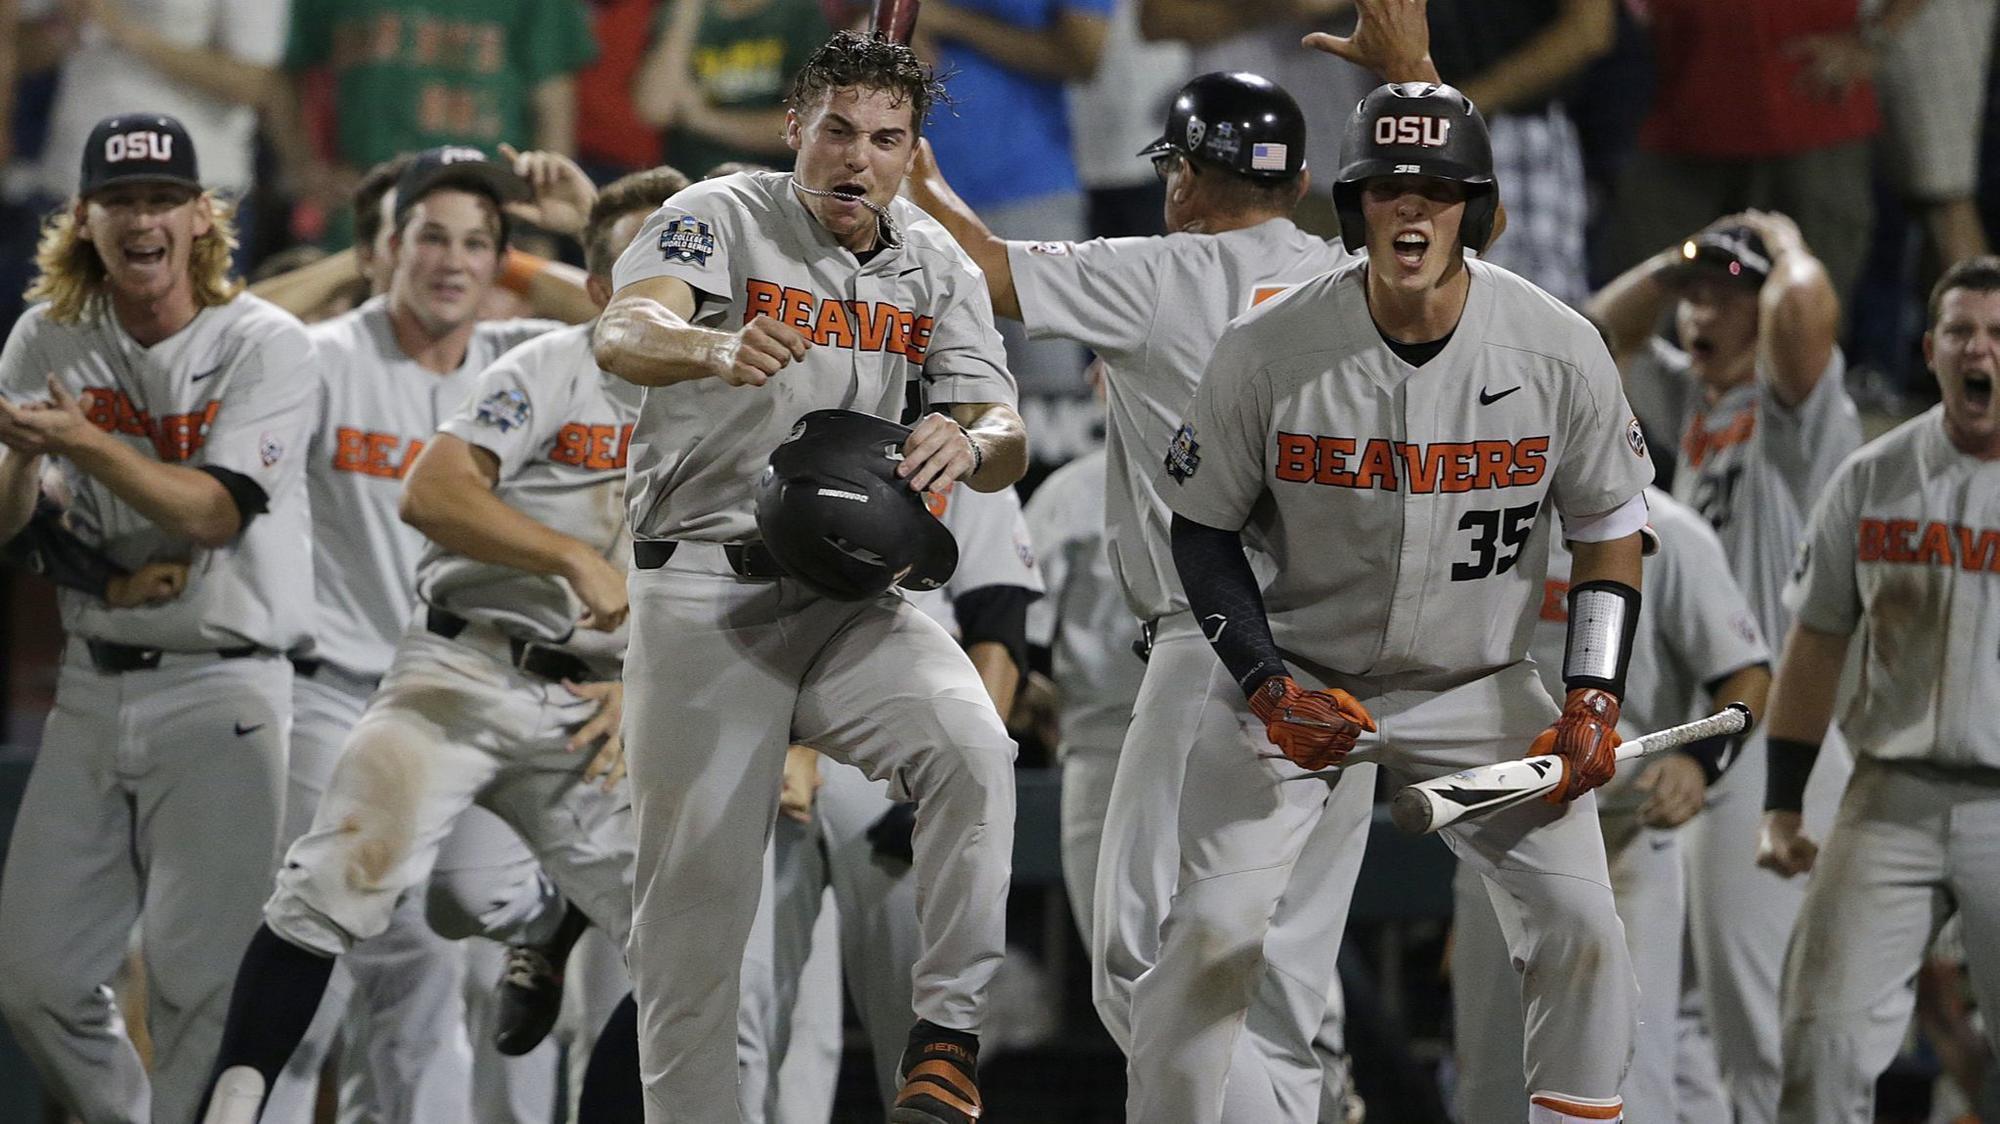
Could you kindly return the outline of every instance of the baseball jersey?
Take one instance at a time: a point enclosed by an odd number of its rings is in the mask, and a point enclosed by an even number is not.
[[[1840,635],[1860,634],[1859,679],[1840,710],[1840,731],[1857,754],[1883,759],[1921,759],[1944,765],[2000,768],[2000,725],[1993,722],[1992,700],[2000,695],[2000,475],[2000,464],[1960,453],[1945,436],[1940,405],[1869,443],[1841,466],[1814,508],[1786,600],[1803,626]]]
[[[845,408],[892,418],[900,417],[911,380],[921,380],[921,399],[935,403],[1016,402],[983,277],[945,230],[904,198],[892,200],[881,250],[864,263],[837,242],[801,204],[786,173],[747,173],[694,184],[656,210],[616,264],[616,289],[653,277],[677,277],[696,291],[695,324],[732,332],[760,314],[788,323],[808,334],[816,346],[761,387],[734,387],[708,377],[652,389],[646,394],[631,447],[628,504],[633,535],[642,539],[742,542],[756,537],[753,487],[770,454],[804,413],[821,408]]]
[[[1771,660],[1753,611],[1732,576],[1718,536],[1698,514],[1654,487],[1646,491],[1651,525],[1658,534],[1659,550],[1645,561],[1640,615],[1621,708],[1620,733],[1628,739],[1683,722],[1707,712],[1701,693],[1705,686],[1744,668]],[[1561,677],[1568,637],[1568,599],[1572,558],[1564,543],[1551,543],[1549,568],[1531,650],[1546,688],[1559,700],[1566,691]]]
[[[1811,395],[1796,407],[1784,407],[1768,389],[1769,377],[1760,360],[1756,377],[1709,403],[1698,386],[1685,397],[1681,460],[1674,482],[1674,496],[1701,514],[1717,531],[1740,587],[1758,613],[1763,635],[1781,642],[1789,623],[1781,595],[1811,504],[1843,459],[1861,445],[1862,433],[1856,408],[1844,389],[1844,360],[1837,348]],[[1634,381],[1675,383],[1690,381],[1688,356],[1661,341],[1656,341],[1635,360]]]
[[[242,474],[264,490],[269,510],[251,519],[235,541],[211,551],[166,531],[66,460],[54,458],[70,501],[69,524],[80,537],[129,570],[157,560],[189,563],[188,586],[179,597],[159,605],[118,610],[76,591],[58,590],[65,629],[70,635],[169,650],[196,651],[252,645],[283,652],[303,642],[309,632],[313,553],[303,476],[315,358],[304,327],[287,312],[245,293],[221,305],[204,308],[181,331],[149,348],[137,344],[104,306],[76,326],[48,321],[44,304],[25,312],[0,350],[0,392],[15,402],[42,400],[51,374],[76,397],[89,421],[149,458],[189,467],[214,466]]]
[[[438,429],[490,452],[500,461],[495,496],[546,527],[589,544],[623,571],[631,555],[625,523],[626,456],[644,390],[597,369],[591,350],[591,323],[559,329],[515,348],[479,375],[471,395]],[[565,645],[589,656],[623,657],[625,630],[607,633],[575,629],[585,609],[564,579],[468,559],[428,542],[417,570],[417,590],[424,602],[495,626],[507,634]]]
[[[1027,622],[1030,642],[1051,648],[1053,678],[1060,692],[1059,722],[1063,743],[1118,747],[1130,721],[1146,665],[1131,650],[1139,633],[1111,571],[1104,514],[1108,453],[1102,447],[1070,462],[1047,477],[1027,503],[1026,517],[1048,595],[1031,605]]]
[[[1423,367],[1409,367],[1384,342],[1367,308],[1365,260],[1308,282],[1232,324],[1218,344],[1180,430],[1165,452],[1159,486],[1174,513],[1207,526],[1238,531],[1280,562],[1263,593],[1274,638],[1285,655],[1337,673],[1451,685],[1521,660],[1539,611],[1554,514],[1578,519],[1614,511],[1638,496],[1651,479],[1652,464],[1602,339],[1583,317],[1504,269],[1468,260],[1471,284],[1461,319],[1445,347]]]
[[[406,355],[394,337],[387,296],[378,296],[346,314],[310,327],[319,365],[318,405],[308,476],[315,538],[317,611],[313,654],[357,676],[378,677],[386,672],[415,604],[414,577],[425,539],[399,517],[403,478],[440,422],[463,402],[476,376],[510,347],[558,326],[544,319],[478,323],[459,367],[446,375],[433,372]]]
[[[1255,226],[1214,235],[1185,234],[1066,243],[1009,243],[1009,261],[1024,320],[1031,336],[1069,338],[1091,349],[1105,361],[1107,398],[1106,543],[1112,569],[1133,614],[1147,621],[1186,607],[1168,542],[1169,514],[1154,482],[1163,443],[1172,437],[1218,338],[1231,320],[1286,289],[1353,260],[1341,247],[1303,232],[1288,219],[1274,219]]]
[[[905,593],[911,602],[957,637],[960,633],[955,611],[956,599],[981,588],[1003,585],[1023,587],[1039,598],[1045,591],[1019,496],[1011,487],[987,494],[960,485],[944,496],[929,496],[931,510],[952,533],[959,549],[959,561],[950,579],[938,589]]]

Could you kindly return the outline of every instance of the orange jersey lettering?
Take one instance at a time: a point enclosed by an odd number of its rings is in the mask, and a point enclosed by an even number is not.
[[[815,346],[828,346],[851,350],[900,354],[911,364],[923,364],[934,327],[934,318],[886,303],[820,297],[810,292],[751,277],[746,283],[744,323],[761,315],[791,325],[807,335]]]
[[[627,456],[634,425],[617,426],[570,422],[560,428],[548,452],[549,459],[557,463],[597,471],[619,470],[626,467]]]
[[[204,446],[206,437],[220,409],[220,400],[212,401],[191,412],[154,417],[139,407],[122,390],[92,387],[81,391],[79,404],[87,420],[105,432],[145,437],[152,445],[159,460],[168,463],[181,463],[192,459]]]
[[[1933,521],[1919,525],[1916,521],[1864,518],[1859,521],[1856,550],[1858,561],[1960,568],[1969,571],[2000,572],[2000,529],[1975,528]]]
[[[404,439],[394,434],[373,432],[351,427],[338,427],[335,432],[335,447],[331,463],[335,470],[388,479],[402,479],[425,445],[424,439],[410,439],[405,449]]]
[[[1451,493],[1530,486],[1540,482],[1546,470],[1548,437],[1437,443],[1426,445],[1375,438],[1366,440],[1280,432],[1275,438],[1274,475],[1278,481],[1360,489],[1401,490],[1416,494]]]

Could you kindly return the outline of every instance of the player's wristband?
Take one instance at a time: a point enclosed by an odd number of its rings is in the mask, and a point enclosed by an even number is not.
[[[968,442],[973,458],[973,466],[964,478],[968,479],[977,475],[983,467],[983,450],[979,443],[968,428],[954,419],[950,419],[958,426]]]
[[[1819,743],[1787,738],[1770,737],[1767,741],[1767,780],[1764,811],[1802,812],[1804,793],[1820,748]]]
[[[532,284],[550,264],[548,259],[516,249],[508,249],[505,255],[503,267],[497,281],[500,286],[525,297]]]
[[[1629,585],[1611,580],[1592,580],[1572,587],[1568,593],[1569,621],[1563,680],[1568,689],[1596,689],[1608,691],[1622,700],[1638,623],[1641,593]]]
[[[1682,747],[1678,750],[1695,762],[1702,771],[1707,785],[1712,786],[1718,782],[1735,756],[1739,745],[1739,738],[1735,736],[1716,736],[1702,739]]]

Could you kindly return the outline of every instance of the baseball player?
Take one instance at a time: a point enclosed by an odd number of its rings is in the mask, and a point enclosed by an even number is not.
[[[388,289],[355,310],[309,329],[319,358],[318,415],[306,471],[314,523],[317,616],[313,644],[295,662],[295,710],[285,844],[307,831],[345,743],[387,670],[416,603],[414,580],[424,537],[397,517],[404,476],[441,421],[461,403],[479,373],[515,344],[558,326],[548,321],[477,322],[476,313],[506,250],[505,204],[529,199],[528,183],[471,148],[427,150],[406,161],[393,189],[386,254]],[[417,892],[400,901],[390,927],[344,962],[328,1013],[336,1018],[352,985],[362,995],[347,1034],[365,1045],[366,1093],[373,1109],[389,1121],[442,1118],[461,1109],[470,1074],[464,1008],[458,994],[462,949],[432,932],[424,917],[424,895]],[[272,1119],[303,1119],[310,1111],[312,1081],[337,1019],[325,1017],[289,1070],[296,1091],[274,1091]]]
[[[289,315],[239,290],[226,273],[233,236],[226,213],[201,186],[192,141],[178,121],[154,114],[104,119],[86,143],[79,196],[45,228],[31,308],[15,325],[0,356],[0,533],[10,537],[31,518],[45,463],[58,471],[75,535],[128,571],[156,561],[186,564],[186,590],[165,603],[121,608],[71,588],[59,593],[67,640],[55,699],[0,878],[0,1007],[55,1099],[91,1122],[190,1119],[222,1025],[231,962],[255,928],[256,900],[273,867],[281,825],[292,672],[283,654],[309,635],[311,560],[303,471],[314,357],[303,327]],[[110,990],[136,921],[149,974],[150,1076],[126,1034]]]
[[[1144,1121],[1220,1120],[1231,1051],[1257,987],[1267,927],[1282,898],[1328,874],[1296,861],[1331,798],[1324,774],[1373,730],[1369,753],[1400,779],[1433,777],[1529,751],[1563,756],[1564,780],[1551,797],[1451,828],[1446,841],[1482,875],[1521,976],[1530,1121],[1616,1120],[1633,1031],[1633,972],[1614,905],[1591,790],[1610,778],[1639,602],[1641,536],[1651,464],[1603,343],[1589,322],[1515,275],[1465,257],[1465,245],[1486,245],[1497,200],[1482,119],[1450,86],[1414,83],[1378,87],[1350,118],[1334,194],[1345,241],[1368,257],[1308,282],[1236,321],[1219,342],[1163,463],[1174,558],[1196,621],[1221,662],[1198,681],[1204,702],[1187,768],[1178,878],[1154,967],[1135,986],[1128,1117]],[[1557,514],[1573,555],[1560,715],[1527,656]],[[1274,558],[1276,575],[1261,583],[1242,549],[1246,537]],[[1321,949],[1338,943],[1339,918],[1318,935]]]
[[[1132,985],[1153,963],[1177,865],[1175,823],[1198,697],[1187,689],[1213,666],[1171,564],[1167,510],[1153,483],[1159,444],[1170,435],[1223,326],[1255,305],[1349,259],[1345,249],[1300,231],[1289,217],[1309,186],[1304,117],[1289,93],[1253,74],[1208,74],[1186,83],[1170,108],[1162,138],[1145,150],[1167,182],[1166,237],[1063,242],[1009,242],[996,238],[925,159],[911,182],[912,198],[941,220],[981,266],[999,314],[1023,318],[1031,334],[1077,339],[1105,360],[1107,395],[1106,541],[1112,570],[1151,652],[1102,827],[1090,934],[1094,1002],[1113,1038],[1130,1051]],[[1288,932],[1314,933],[1346,911],[1351,872],[1324,880],[1288,900],[1285,909],[1309,920],[1275,924],[1272,969],[1244,1044],[1245,1058],[1271,1077],[1233,1082],[1231,1118],[1268,1119],[1299,1115],[1317,1101],[1323,1059],[1311,1046],[1336,978],[1322,947],[1285,945]],[[1316,44],[1394,79],[1433,79],[1421,6],[1364,2],[1353,38],[1315,37]],[[1343,815],[1326,818],[1324,848],[1330,856],[1360,854],[1345,838],[1366,831],[1370,795],[1360,780],[1342,791]]]
[[[1597,796],[1613,891],[1638,983],[1640,1001],[1634,1062],[1622,1088],[1626,1111],[1634,1121],[1676,1121],[1675,1070],[1681,990],[1685,889],[1678,828],[1700,811],[1707,786],[1724,771],[1738,739],[1711,739],[1625,767]],[[1770,681],[1769,658],[1748,603],[1734,582],[1714,531],[1698,515],[1654,488],[1646,497],[1659,549],[1645,564],[1640,617],[1620,720],[1621,734],[1637,735],[1667,727],[1736,700],[1761,713]],[[1456,875],[1451,967],[1459,1111],[1465,1121],[1525,1122],[1527,1098],[1521,1079],[1522,1027],[1519,987],[1508,971],[1506,941],[1475,871],[1467,864]],[[1553,694],[1563,689],[1560,674],[1569,624],[1570,552],[1554,541],[1530,649],[1545,687]]]
[[[2000,936],[2000,737],[1990,716],[1992,669],[2000,644],[2000,448],[2000,258],[1969,258],[1947,270],[1931,293],[1923,353],[1942,390],[1942,403],[1849,456],[1815,504],[1787,599],[1797,616],[1785,643],[1769,714],[1769,773],[1757,861],[1787,878],[1813,872],[1785,966],[1783,993],[1783,1081],[1779,1120],[1815,1124],[1871,1121],[1876,1080],[1898,1051],[1909,1022],[1916,971],[1946,917],[1961,916],[1972,987],[1986,1020],[1989,1046],[1999,1043],[2000,967],[1991,959]],[[1838,717],[1856,763],[1823,855],[1803,823],[1804,789],[1835,708],[1852,636],[1860,635],[1859,676]]]
[[[805,821],[782,819],[775,835],[773,1009],[767,1102],[774,1121],[781,1102],[831,1107],[839,1064],[836,1038],[833,1057],[779,1077],[795,1051],[815,1044],[793,1042],[787,1032],[801,1002],[831,1002],[837,1024],[841,989],[802,985],[801,977],[818,970],[844,976],[872,1045],[878,1085],[885,1105],[892,1102],[900,1084],[899,1057],[908,1028],[908,985],[923,944],[917,926],[916,879],[910,866],[910,805],[893,802],[887,783],[813,754],[818,783]],[[930,506],[958,542],[960,564],[941,588],[909,594],[910,601],[962,643],[1000,713],[1009,711],[1027,660],[1027,614],[1043,589],[1020,500],[1012,488],[985,494],[967,489],[934,498]],[[839,922],[831,941],[820,943],[815,927],[827,889]],[[816,1086],[802,1091],[788,1086],[793,1073]]]
[[[914,977],[915,1014],[892,1119],[920,1124],[962,1124],[980,1112],[975,1062],[985,986],[1002,956],[1013,819],[1012,743],[968,659],[942,628],[897,596],[841,603],[783,579],[755,534],[753,484],[766,458],[807,410],[838,405],[893,418],[916,380],[922,400],[950,411],[925,414],[906,441],[901,470],[913,490],[945,491],[961,479],[982,492],[1008,487],[1026,468],[1026,441],[984,285],[947,233],[897,195],[937,87],[907,47],[841,32],[806,61],[788,98],[787,142],[798,155],[794,172],[733,175],[691,186],[657,211],[617,266],[618,293],[597,327],[596,356],[606,370],[649,388],[633,443],[629,502],[635,545],[629,745],[641,860],[630,962],[637,990],[647,1119],[734,1120],[739,959],[756,905],[756,871],[773,821],[787,744],[809,743],[919,803],[913,844],[924,947]]]
[[[592,782],[623,751],[618,736],[625,603],[622,563],[630,548],[623,517],[624,467],[639,394],[595,369],[589,358],[590,325],[552,331],[517,347],[480,374],[468,397],[434,434],[406,482],[401,515],[428,538],[415,578],[424,607],[404,633],[386,676],[353,729],[308,831],[293,845],[240,970],[208,1124],[255,1121],[263,1089],[293,1051],[318,1005],[336,957],[383,930],[401,893],[422,884],[453,821],[476,800],[519,832],[567,899],[620,940],[629,931],[633,858],[629,806],[620,789]],[[596,223],[630,236],[654,199],[646,190],[624,192],[625,214],[594,212]],[[683,183],[669,170],[649,183]],[[599,272],[595,288],[608,294],[608,279]],[[603,739],[595,755],[577,752]]]
[[[1844,387],[1844,360],[1837,344],[1838,300],[1824,270],[1786,217],[1754,212],[1729,217],[1620,276],[1591,300],[1588,312],[1607,328],[1627,383],[1660,420],[1655,431],[1683,434],[1673,494],[1711,522],[1766,638],[1786,636],[1790,618],[1780,596],[1813,497],[1824,488],[1836,466],[1862,442],[1858,414]],[[1804,890],[1744,860],[1754,850],[1766,768],[1762,733],[1745,741],[1738,766],[1718,782],[1685,839],[1691,884],[1688,931],[1722,1080],[1739,1124],[1768,1124],[1776,1115],[1780,1069],[1778,993],[1784,951]],[[1809,806],[1816,826],[1830,822],[1846,757],[1832,753]],[[1671,305],[1680,347],[1655,339],[1654,327]]]

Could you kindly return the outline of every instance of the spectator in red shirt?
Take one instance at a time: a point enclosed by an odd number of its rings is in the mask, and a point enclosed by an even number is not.
[[[1859,0],[1645,0],[1657,59],[1658,87],[1635,152],[1622,177],[1609,237],[1615,266],[1622,269],[1727,213],[1751,208],[1784,212],[1793,218],[1825,267],[1844,301],[1851,292],[1865,254],[1873,221],[1870,144],[1880,122],[1870,73],[1847,47],[1871,33],[1858,14]]]
[[[576,75],[577,124],[576,141],[578,161],[600,185],[633,171],[657,166],[664,160],[661,133],[642,122],[634,108],[631,87],[645,57],[662,0],[590,0],[591,25],[598,51],[596,61]]]

